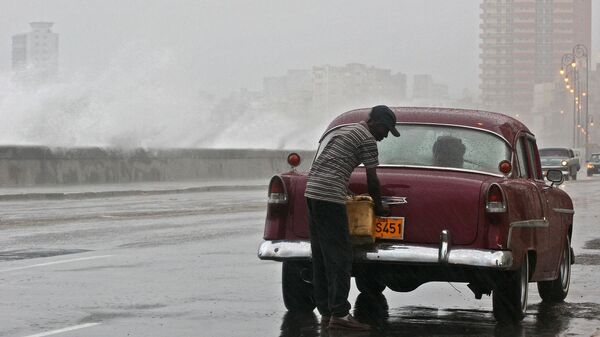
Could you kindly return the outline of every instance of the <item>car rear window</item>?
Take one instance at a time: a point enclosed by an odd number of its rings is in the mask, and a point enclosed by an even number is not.
[[[400,124],[399,129],[401,133],[400,137],[389,136],[378,144],[380,165],[402,165],[455,168],[482,171],[496,174],[500,174],[498,166],[502,160],[511,160],[511,150],[505,141],[498,136],[489,132],[476,129],[450,126]]]
[[[567,158],[570,157],[569,152],[567,149],[540,149],[539,151],[540,157],[563,157]]]

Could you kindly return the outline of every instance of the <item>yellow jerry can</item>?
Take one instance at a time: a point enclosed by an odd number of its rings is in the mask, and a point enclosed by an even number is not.
[[[374,205],[372,198],[366,195],[360,195],[358,196],[349,197],[346,202],[348,222],[349,231],[351,238],[352,244],[366,244],[374,242],[373,232],[373,228],[375,220],[375,215],[373,207]]]

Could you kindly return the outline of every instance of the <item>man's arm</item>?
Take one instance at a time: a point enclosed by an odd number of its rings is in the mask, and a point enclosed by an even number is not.
[[[386,216],[390,214],[390,210],[384,208],[381,200],[380,187],[379,179],[378,179],[376,171],[376,166],[371,168],[366,168],[368,191],[374,202],[375,212],[378,215],[382,216]]]

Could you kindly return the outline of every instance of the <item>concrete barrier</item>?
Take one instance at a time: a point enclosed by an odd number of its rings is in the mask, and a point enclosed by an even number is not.
[[[34,146],[0,146],[0,186],[22,186],[70,184],[120,183],[150,181],[165,181],[243,179],[267,178],[276,173],[291,169],[285,160],[290,152],[298,152],[303,159],[300,170],[306,170],[313,158],[314,151],[237,149],[137,149],[129,151],[115,149],[95,148],[53,148]]]

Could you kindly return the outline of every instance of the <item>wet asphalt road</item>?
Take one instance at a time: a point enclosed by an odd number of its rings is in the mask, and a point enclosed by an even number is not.
[[[395,293],[388,290],[376,301],[360,296],[353,285],[350,296],[355,316],[375,324],[378,328],[368,333],[334,333],[319,329],[319,315],[293,315],[285,312],[280,293],[280,263],[257,260],[256,250],[261,239],[265,212],[266,193],[264,189],[63,200],[0,201],[0,336],[369,336],[589,336],[600,333],[600,257],[600,177],[580,177],[580,181],[564,183],[563,188],[573,197],[576,209],[573,245],[576,253],[576,263],[573,267],[570,293],[565,303],[554,306],[542,305],[534,283],[530,285],[528,315],[519,326],[499,326],[493,319],[491,297],[476,300],[466,286],[461,284],[429,283],[410,293]]]

